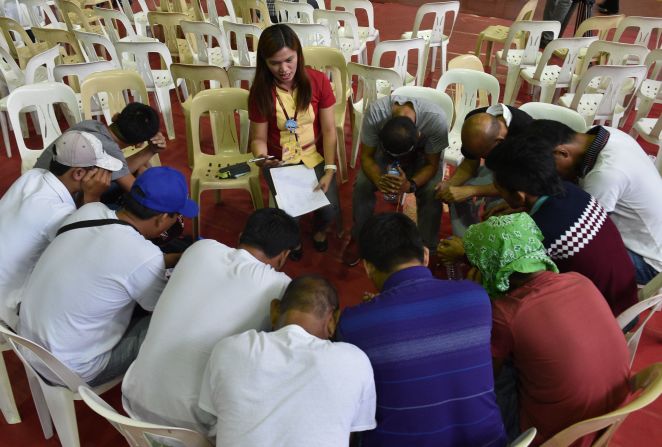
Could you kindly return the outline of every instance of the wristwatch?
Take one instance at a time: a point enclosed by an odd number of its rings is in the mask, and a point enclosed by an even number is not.
[[[406,192],[411,193],[415,193],[417,190],[417,184],[412,179],[408,179],[408,181],[410,185],[409,190]]]

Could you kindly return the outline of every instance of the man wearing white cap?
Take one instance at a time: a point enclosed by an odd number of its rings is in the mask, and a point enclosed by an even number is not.
[[[84,132],[69,131],[55,141],[55,155],[50,165],[50,170],[32,169],[21,176],[7,191],[0,201],[0,318],[15,328],[18,310],[24,285],[39,257],[49,243],[55,236],[55,232],[66,217],[75,211],[76,207],[73,195],[81,193],[82,203],[98,201],[101,194],[109,187],[111,172],[121,169],[121,162],[104,152],[100,141],[92,135]]]
[[[152,311],[166,284],[165,269],[177,264],[180,254],[164,254],[150,240],[172,226],[179,216],[194,217],[198,214],[198,205],[189,198],[186,179],[179,171],[168,167],[156,167],[145,170],[136,180],[130,192],[124,195],[124,208],[116,211],[99,202],[87,204],[67,218],[37,263],[26,285],[19,316],[18,333],[42,345],[92,386],[104,383],[123,374],[137,355],[149,323],[149,316],[138,318],[132,316],[136,303],[148,311]],[[35,361],[34,367],[52,382],[60,382]]]

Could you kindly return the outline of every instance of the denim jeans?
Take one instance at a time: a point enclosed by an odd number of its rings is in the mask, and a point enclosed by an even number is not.
[[[642,256],[628,249],[627,250],[629,255],[633,263],[635,268],[636,278],[637,284],[644,285],[648,283],[652,278],[656,276],[659,272],[656,270],[645,261]]]

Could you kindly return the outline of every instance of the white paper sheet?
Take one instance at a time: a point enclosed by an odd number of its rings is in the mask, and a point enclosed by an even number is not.
[[[279,208],[284,210],[291,216],[296,217],[310,212],[330,204],[325,194],[321,190],[313,191],[318,182],[314,170],[307,168],[304,164],[283,167],[269,169],[276,193],[275,198]]]

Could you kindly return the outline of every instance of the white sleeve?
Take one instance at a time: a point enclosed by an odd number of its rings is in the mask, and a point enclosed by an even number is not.
[[[210,437],[215,437],[217,434],[217,417],[218,417],[213,400],[215,377],[213,365],[215,357],[214,354],[215,350],[214,349],[207,364],[204,372],[202,376],[202,382],[198,402],[198,407],[204,412],[209,414],[214,421],[210,428],[208,435]]]
[[[601,206],[609,213],[614,211],[618,202],[620,201],[626,186],[628,180],[626,176],[618,170],[595,170],[588,173],[581,182],[582,188],[597,199]]]
[[[139,303],[141,307],[148,311],[153,310],[166,284],[165,271],[165,259],[160,251],[156,255],[150,258],[134,271],[127,280],[127,286],[128,292],[132,299]]]
[[[362,358],[360,362],[357,362],[357,365],[364,364],[356,370],[361,372],[363,379],[363,383],[361,399],[357,406],[351,425],[351,432],[357,432],[375,429],[377,425],[375,420],[376,406],[376,393],[374,379],[374,374],[370,362],[365,354],[361,351]]]

